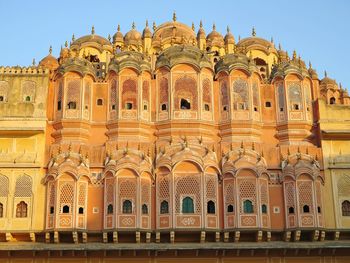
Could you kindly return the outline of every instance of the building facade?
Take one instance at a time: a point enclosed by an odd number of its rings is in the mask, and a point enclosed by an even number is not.
[[[66,43],[57,59],[51,53],[37,64],[29,67],[0,67],[0,256],[10,261],[13,256],[48,258],[54,262],[55,257],[76,258],[90,262],[88,257],[100,257],[102,261],[112,257],[127,258],[137,256],[141,259],[156,261],[179,257],[212,261],[249,260],[253,262],[259,257],[267,262],[289,262],[308,256],[323,262],[339,262],[348,260],[350,217],[350,98],[346,90],[326,76],[320,80],[315,70],[293,52],[292,56],[270,41],[257,37],[254,28],[251,37],[236,41],[230,30],[223,37],[215,28],[207,35],[201,23],[198,31],[177,21],[175,14],[172,20],[150,29],[148,23],[141,34],[134,25],[124,36],[119,27],[113,37],[105,38],[96,34],[93,27],[90,34]]]

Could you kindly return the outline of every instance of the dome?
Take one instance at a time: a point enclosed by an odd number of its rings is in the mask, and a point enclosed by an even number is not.
[[[120,31],[120,25],[118,25],[117,31],[113,36],[113,43],[119,42],[123,42],[124,40],[123,35]]]
[[[214,46],[222,47],[224,45],[224,41],[223,37],[220,33],[216,31],[216,27],[214,23],[213,27],[213,31],[212,32],[208,34],[207,39],[207,44],[209,47]]]
[[[65,58],[69,57],[69,52],[70,52],[68,47],[68,43],[66,40],[65,45],[65,46],[62,50],[62,47],[60,53],[60,58]]]
[[[111,44],[109,40],[101,36],[93,34],[89,35],[87,35],[79,38],[73,42],[72,42],[71,46],[77,45],[79,46],[85,43],[92,42],[102,45],[109,45]]]
[[[152,38],[152,33],[149,28],[148,25],[148,21],[146,21],[146,26],[144,30],[143,31],[142,37],[145,38]]]
[[[204,30],[203,27],[202,21],[200,21],[200,27],[197,34],[197,39],[206,39],[206,35]]]
[[[139,32],[135,29],[135,25],[133,22],[132,29],[128,32],[127,32],[124,38],[124,40],[126,45],[140,45],[142,40],[140,32]]]
[[[335,80],[330,78],[327,76],[327,72],[325,70],[325,76],[320,82],[321,85],[331,85],[335,86],[336,89],[338,89],[337,85]]]
[[[53,70],[57,69],[59,66],[59,64],[57,60],[53,55],[52,57],[52,48],[50,45],[49,55],[42,59],[39,64],[40,67],[49,68],[47,69]]]
[[[153,45],[160,47],[162,43],[163,44],[186,44],[191,45],[196,42],[196,38],[195,33],[192,28],[191,28],[184,24],[176,21],[176,17],[175,14],[172,22],[167,22],[162,24],[155,29],[153,36]]]
[[[224,39],[225,40],[225,44],[235,44],[235,40],[234,37],[230,31],[229,27],[227,27],[227,33]]]

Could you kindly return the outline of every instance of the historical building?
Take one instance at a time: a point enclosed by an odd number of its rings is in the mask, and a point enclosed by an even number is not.
[[[315,70],[293,52],[292,56],[270,41],[257,37],[254,28],[251,36],[237,41],[228,28],[225,37],[214,28],[206,35],[201,22],[198,31],[177,21],[175,13],[173,20],[150,28],[147,22],[142,34],[134,26],[124,36],[119,27],[112,37],[105,38],[96,34],[93,27],[91,34],[66,42],[57,59],[50,53],[36,65],[25,67],[0,67],[0,257],[9,262],[17,257],[56,260],[72,259],[90,262],[90,258],[99,257],[100,262],[133,257],[154,262],[167,261],[179,257],[186,261],[215,262],[243,261],[290,262],[309,260],[319,262],[349,262],[350,239],[350,98],[346,90],[326,76],[320,80]]]

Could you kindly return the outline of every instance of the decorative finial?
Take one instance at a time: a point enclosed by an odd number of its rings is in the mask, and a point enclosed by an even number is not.
[[[108,34],[108,39],[110,43],[111,40],[111,36],[112,35]]]
[[[95,34],[95,30],[94,26],[92,26],[91,33],[91,34]]]
[[[192,30],[195,31],[195,26],[193,21],[192,24]]]
[[[238,41],[242,40],[241,39],[241,36],[239,34]]]
[[[132,25],[132,29],[135,29],[135,22],[133,22]]]
[[[200,26],[201,30],[203,28],[203,24],[201,19],[200,21]]]
[[[145,26],[148,27],[149,26],[148,21],[147,19],[146,22]]]
[[[311,70],[312,66],[311,61],[309,61],[309,67]]]
[[[281,45],[279,42],[278,49],[281,51],[282,50]]]
[[[252,30],[252,36],[255,37],[256,35],[255,27],[253,27]]]
[[[36,64],[35,58],[33,58],[32,63],[33,66],[37,65]]]
[[[67,49],[68,45],[68,41],[65,41],[65,46]]]
[[[120,24],[118,24],[117,29],[118,32],[120,32]]]
[[[324,74],[325,78],[327,78],[327,71],[325,69]]]
[[[293,60],[296,60],[297,57],[296,52],[294,49],[293,54]]]
[[[52,54],[52,46],[50,44],[49,53],[50,54]]]
[[[72,42],[76,41],[75,40],[75,36],[73,32],[72,38]]]
[[[176,15],[176,12],[174,10],[173,15],[173,20],[175,23],[177,19]]]
[[[157,23],[153,22],[153,30],[155,31],[157,27],[156,28],[156,24]]]
[[[271,41],[269,42],[274,43],[273,37],[271,37]]]
[[[230,33],[230,29],[228,25],[227,28],[227,33]]]
[[[213,31],[216,31],[216,26],[214,22],[213,25]]]

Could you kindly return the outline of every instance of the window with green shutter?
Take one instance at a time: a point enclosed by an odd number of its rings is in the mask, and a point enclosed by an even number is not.
[[[185,197],[182,202],[182,213],[194,213],[194,208],[193,199],[189,197]]]

